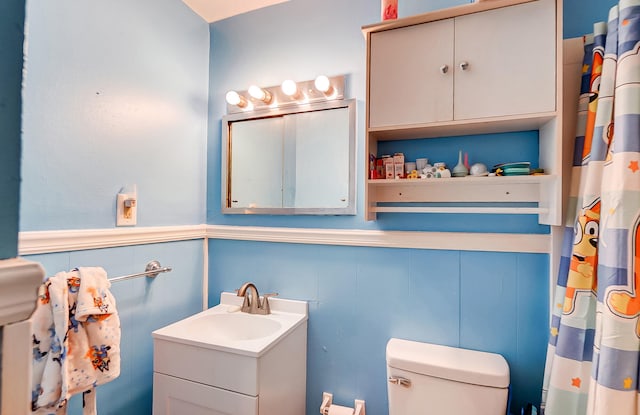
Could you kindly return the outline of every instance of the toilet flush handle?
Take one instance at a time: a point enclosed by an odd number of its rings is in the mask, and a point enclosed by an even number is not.
[[[396,384],[404,387],[409,388],[411,387],[411,380],[409,379],[397,376],[389,376],[388,378],[388,382],[392,384]]]

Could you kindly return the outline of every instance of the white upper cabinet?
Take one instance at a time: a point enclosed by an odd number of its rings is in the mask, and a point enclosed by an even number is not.
[[[365,160],[380,156],[379,143],[391,141],[471,135],[480,140],[479,135],[513,131],[538,130],[538,160],[530,160],[532,164],[544,170],[544,174],[513,177],[473,177],[427,180],[373,178],[370,165],[366,165],[365,214],[366,220],[375,220],[378,213],[473,213],[538,215],[539,223],[559,226],[562,216],[562,197],[566,184],[563,176],[565,147],[563,136],[563,58],[561,32],[562,1],[554,0],[493,0],[472,3],[363,27],[367,42],[367,116]],[[430,154],[428,140],[418,142],[424,154]],[[500,148],[496,148],[496,156],[501,158]],[[391,146],[384,144],[386,153]]]
[[[454,48],[454,26],[452,18],[439,21],[375,33],[371,34],[370,65],[370,90],[369,98],[371,126],[386,126],[425,123],[451,120],[453,116],[453,72],[452,67]]]
[[[458,120],[556,111],[556,91],[555,8],[552,1],[539,0],[528,3],[455,18],[455,50],[454,119]]]
[[[371,33],[369,56],[369,127],[380,128],[492,117],[508,116],[556,111],[556,53],[555,49],[556,31],[554,0],[539,0],[527,3]]]

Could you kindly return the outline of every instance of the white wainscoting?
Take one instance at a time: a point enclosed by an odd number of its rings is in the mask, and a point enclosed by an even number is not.
[[[18,255],[28,255],[52,253],[190,240],[203,239],[203,256],[204,260],[202,280],[203,294],[202,301],[203,309],[207,309],[208,297],[208,239],[215,239],[305,244],[371,247],[500,252],[550,253],[550,266],[558,261],[551,250],[552,237],[548,234],[510,234],[396,231],[343,229],[293,228],[214,225],[204,225],[148,227],[20,232],[18,242]]]

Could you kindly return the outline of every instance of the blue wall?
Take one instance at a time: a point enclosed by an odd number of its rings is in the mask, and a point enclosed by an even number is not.
[[[353,399],[365,399],[368,413],[383,414],[387,413],[385,346],[389,338],[396,337],[500,353],[509,361],[515,404],[539,401],[542,371],[544,366],[547,338],[548,259],[547,255],[324,246],[228,241],[210,241],[210,305],[218,304],[220,291],[232,291],[248,280],[255,282],[261,292],[278,292],[281,297],[308,300],[310,309],[307,356],[307,414],[316,413],[321,403],[323,391],[332,392],[336,403],[353,406]]]
[[[530,254],[316,246],[215,240],[210,242],[209,305],[217,304],[220,291],[231,291],[250,279],[264,292],[277,291],[283,297],[310,301],[308,359],[307,414],[318,412],[323,390],[332,392],[337,403],[350,406],[354,398],[365,399],[371,413],[387,414],[384,346],[391,336],[502,353],[510,364],[513,390],[512,412],[516,413],[527,402],[539,403],[546,352],[548,312],[548,255]],[[537,217],[382,214],[376,222],[363,221],[362,179],[358,184],[358,215],[349,217],[287,217],[222,215],[220,211],[220,122],[225,110],[224,93],[231,89],[246,89],[249,84],[277,85],[284,79],[309,80],[320,74],[347,74],[347,97],[357,99],[357,145],[361,152],[364,147],[365,41],[359,27],[379,21],[379,1],[294,0],[211,24],[210,103],[207,223],[234,225],[405,230],[548,233],[548,227],[537,225]],[[537,160],[537,134],[529,131],[511,134],[436,140],[430,139],[428,145],[450,164],[455,160],[459,146],[487,157],[497,149],[516,152],[517,158]],[[565,38],[591,32],[593,21],[605,19],[612,1],[565,2]],[[467,1],[411,2],[400,0],[400,17],[460,4]],[[393,146],[416,156],[424,143],[412,141],[407,143],[393,142]],[[363,161],[359,153],[357,171],[363,171]]]
[[[24,94],[23,177],[20,224],[20,231],[115,227],[116,195],[122,186],[138,184],[138,226],[199,224],[205,221],[206,142],[208,62],[208,25],[178,0],[149,0],[130,2],[113,2],[61,0],[54,2],[30,1],[27,10],[28,44]]]
[[[0,259],[12,258],[17,255],[20,174],[21,90],[23,59],[23,53],[25,0],[5,0],[0,3],[0,128],[2,132],[0,136],[0,199]]]
[[[138,226],[201,225],[205,220],[206,144],[209,46],[208,25],[179,0],[97,1],[80,2],[69,0],[50,2],[34,0],[27,4],[28,45],[24,95],[23,175],[20,223],[21,231],[115,228],[115,196],[123,185],[138,185]],[[149,281],[144,278],[125,281],[113,285],[122,327],[122,371],[119,379],[98,388],[99,414],[150,414],[152,401],[152,330],[202,310],[203,240],[27,256],[43,264],[47,275],[80,266],[103,266],[111,277],[143,271],[147,262],[156,259],[175,270]],[[70,414],[81,414],[80,399],[72,399]]]

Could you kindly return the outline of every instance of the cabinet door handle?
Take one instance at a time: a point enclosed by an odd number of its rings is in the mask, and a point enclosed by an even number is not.
[[[449,69],[448,65],[442,65],[440,68],[440,72],[443,74],[446,74],[447,73]]]
[[[464,61],[459,64],[460,69],[464,71],[468,69],[469,65],[469,63],[465,61]]]
[[[392,384],[394,384],[402,386],[406,388],[410,388],[412,383],[410,379],[405,378],[397,376],[389,376],[388,378],[388,382]]]

